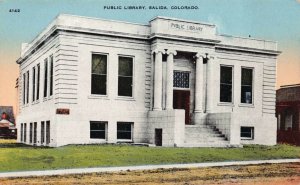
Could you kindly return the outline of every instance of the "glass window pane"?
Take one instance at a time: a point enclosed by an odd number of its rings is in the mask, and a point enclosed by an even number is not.
[[[253,69],[242,68],[241,81],[241,103],[252,103],[252,99],[253,95],[252,96],[252,91]]]
[[[242,68],[242,85],[252,85],[252,69],[250,69]]]
[[[232,83],[232,67],[221,66],[221,77],[220,75],[221,83],[233,84]]]
[[[106,137],[106,127],[105,129],[107,122],[90,122],[90,138],[105,139]]]
[[[119,57],[119,76],[132,76],[133,74],[133,58],[129,57]]]
[[[99,74],[107,74],[107,56],[105,55],[93,54],[92,57],[92,73]]]
[[[173,87],[185,88],[189,88],[189,72],[175,71],[173,73]]]
[[[232,86],[230,85],[221,84],[220,89],[220,102],[232,102]]]
[[[241,102],[244,103],[250,103],[251,105],[252,101],[252,87],[250,86],[242,86],[241,89]]]
[[[91,91],[92,94],[97,94],[106,95],[106,75],[100,75],[92,74],[92,79],[91,84],[92,90],[91,88],[92,93]]]
[[[118,95],[121,96],[132,96],[132,77],[121,77],[121,75],[118,79]]]
[[[124,122],[120,123],[122,122],[118,122],[117,125],[117,139],[126,139],[131,140],[132,138],[131,139],[132,135],[132,123]]]

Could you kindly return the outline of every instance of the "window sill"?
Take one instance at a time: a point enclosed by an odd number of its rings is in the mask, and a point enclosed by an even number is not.
[[[219,101],[218,106],[227,106],[234,107],[234,104],[229,102],[220,102]]]
[[[250,104],[242,103],[237,106],[242,107],[246,107],[251,108],[255,108],[254,104]]]
[[[109,100],[108,95],[90,95],[89,94],[88,99],[102,99]]]
[[[104,138],[90,138],[91,141],[101,141],[106,142],[108,140]]]
[[[135,101],[134,97],[118,96],[119,97],[115,98],[115,100],[119,100],[128,101]]]
[[[126,143],[125,142],[129,143],[133,143],[133,140],[131,139],[117,139],[118,144],[119,143],[124,143],[122,142]]]
[[[254,140],[254,138],[241,138],[241,140]]]

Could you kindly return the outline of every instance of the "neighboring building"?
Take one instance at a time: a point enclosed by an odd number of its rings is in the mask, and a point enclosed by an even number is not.
[[[257,144],[276,145],[275,89],[276,73],[276,61],[279,54],[276,42],[247,38],[236,37],[216,34],[216,25],[163,17],[155,17],[147,25],[69,15],[59,15],[48,27],[29,44],[23,44],[21,56],[17,61],[20,66],[19,86],[20,90],[20,113],[17,121],[19,141],[27,144],[57,146],[70,144],[109,143],[124,142],[147,143],[165,146],[193,147],[210,146],[214,147],[235,146],[242,144]]]
[[[276,114],[278,123],[277,130],[277,142],[282,143],[287,143],[296,145],[300,145],[300,84],[295,84],[297,85],[289,85],[281,86],[281,88],[277,90],[276,103]]]
[[[16,139],[17,137],[17,131],[15,125],[15,121],[13,111],[13,107],[11,106],[0,106],[0,113],[1,117],[0,120],[0,138],[9,139]]]

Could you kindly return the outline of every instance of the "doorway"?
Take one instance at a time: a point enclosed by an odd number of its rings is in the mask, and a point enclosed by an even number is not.
[[[176,109],[184,109],[185,111],[185,124],[189,124],[191,123],[190,112],[190,91],[188,90],[174,90],[173,93],[173,108]]]
[[[157,129],[156,127],[155,132],[155,145],[158,146],[162,146],[162,129]]]

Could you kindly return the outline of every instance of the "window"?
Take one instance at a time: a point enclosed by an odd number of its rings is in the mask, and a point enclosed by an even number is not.
[[[132,140],[132,133],[133,123],[131,122],[117,122],[117,139],[122,140]]]
[[[228,66],[221,66],[220,75],[220,102],[232,102],[232,67]]]
[[[47,97],[47,89],[48,83],[47,85],[48,79],[48,59],[45,59],[44,64],[44,97]]]
[[[20,133],[21,135],[20,138],[21,136],[20,141],[23,142],[23,123],[21,123],[21,130]]]
[[[35,100],[35,86],[36,88],[35,79],[36,79],[35,74],[36,76],[36,73],[35,69],[36,71],[35,67],[33,67],[32,72],[32,102],[36,101]]]
[[[27,125],[28,124],[24,123],[24,141],[26,144],[27,136]]]
[[[33,127],[32,123],[30,123],[30,128],[29,133],[30,131],[29,135],[30,133],[29,138],[30,136],[29,141],[31,144],[32,142],[32,138],[33,140],[32,135],[33,137],[32,133],[33,129],[32,127]]]
[[[40,82],[40,64],[38,64],[37,67],[37,87],[36,100],[39,100],[39,96]]]
[[[44,144],[45,140],[44,137],[45,139],[45,123],[43,120],[41,123],[41,144]]]
[[[246,140],[248,139],[253,140],[254,138],[254,127],[241,127],[240,134],[241,139],[245,139]]]
[[[253,69],[249,68],[242,68],[241,75],[241,103],[253,104],[252,103],[253,95],[252,91],[253,77]]]
[[[118,76],[118,96],[127,96],[131,97],[132,95],[133,77],[133,58],[131,57],[127,57],[119,56]]]
[[[37,122],[34,122],[34,130],[33,139],[33,143],[36,144],[37,142]]]
[[[106,128],[107,122],[101,122],[91,121],[90,124],[90,138],[93,139],[106,139]]]
[[[189,88],[189,72],[178,71],[174,71],[173,76],[173,87],[184,88]]]
[[[50,59],[50,96],[54,95],[53,94],[53,57],[51,54]]]
[[[107,55],[93,54],[92,55],[92,67],[91,72],[92,70],[91,83],[91,93],[93,94],[106,95],[107,81]]]
[[[29,71],[27,71],[26,76],[27,83],[26,81],[27,84],[26,85],[26,102],[28,105],[29,101]]]
[[[50,142],[50,121],[46,121],[46,144],[48,145]]]
[[[26,75],[24,72],[23,77],[23,103],[25,106],[26,100]]]

